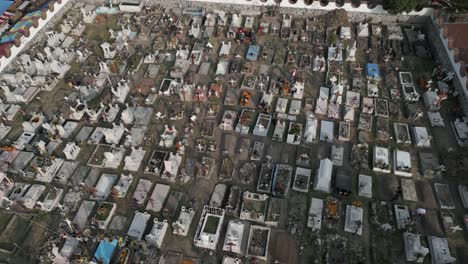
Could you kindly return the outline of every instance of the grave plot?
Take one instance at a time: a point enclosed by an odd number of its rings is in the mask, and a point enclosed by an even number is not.
[[[322,141],[329,142],[333,142],[334,138],[334,123],[330,121],[323,120],[321,121],[320,136],[320,140]]]
[[[299,65],[302,69],[310,69],[312,65],[313,59],[312,55],[306,54],[302,54],[301,57]]]
[[[152,186],[152,182],[148,180],[144,179],[140,179],[137,186],[135,191],[132,197],[134,202],[136,206],[143,206],[143,205]]]
[[[394,151],[394,165],[393,167],[395,175],[403,176],[406,177],[410,177],[412,176],[412,172],[411,157],[409,152],[404,151],[396,149]]]
[[[287,141],[286,141],[288,144],[299,145],[301,141],[302,137],[302,124],[294,122],[290,122],[289,125],[289,127],[287,135]]]
[[[390,167],[391,169],[390,162],[390,154],[388,148],[381,147],[377,146],[374,146],[373,155],[373,170],[377,172],[390,173]]]
[[[443,212],[443,211],[439,214],[441,215],[442,223],[443,228],[445,232],[445,234],[450,234],[452,231],[453,233],[453,228],[457,226],[457,219],[453,213],[449,212]]]
[[[271,46],[265,45],[262,50],[262,55],[260,59],[260,62],[268,65],[271,64],[272,64],[275,53],[275,48]]]
[[[451,256],[450,251],[449,244],[447,238],[438,237],[432,236],[428,236],[429,246],[431,256],[433,263],[452,263],[456,261],[456,259],[455,258]]]
[[[312,152],[312,149],[308,147],[303,146],[299,146],[296,158],[296,164],[297,166],[306,167],[310,167],[310,164],[311,160],[310,156]]]
[[[414,181],[410,179],[403,179],[402,177],[401,181],[401,185],[403,194],[403,198],[404,200],[413,201],[418,201],[416,189]]]
[[[251,92],[247,90],[242,90],[241,93],[239,102],[239,106],[243,107],[247,107],[251,108],[256,106],[255,105],[252,101],[252,94]]]
[[[277,164],[275,168],[273,176],[272,189],[272,196],[276,197],[283,198],[287,195],[290,187],[292,172],[292,167],[291,167],[287,165]]]
[[[242,192],[238,186],[237,186],[232,185],[229,189],[229,194],[226,203],[225,209],[227,214],[233,216],[238,217],[238,215],[241,203],[242,197],[243,197]]]
[[[201,129],[201,131],[200,132],[202,136],[209,137],[213,137],[214,133],[215,121],[206,121],[202,124]]]
[[[346,122],[341,122],[340,121],[339,126],[338,140],[343,141],[349,141],[351,136],[351,127],[350,123]]]
[[[187,181],[194,180],[196,175],[198,171],[197,163],[199,162],[195,159],[191,158],[187,159],[186,159],[181,169],[180,170],[180,181],[184,183],[189,182]]]
[[[79,162],[75,161],[65,161],[62,165],[60,169],[58,171],[55,177],[56,180],[61,183],[66,183],[70,177],[74,174],[79,165]]]
[[[362,235],[363,215],[363,209],[359,207],[348,205],[346,207],[346,213],[344,230],[347,232],[354,233],[352,234]]]
[[[273,140],[278,141],[283,141],[286,128],[286,122],[282,120],[278,120],[275,127],[273,134]]]
[[[418,102],[420,97],[420,95],[417,91],[414,85],[402,85],[403,95],[405,101],[408,102]]]
[[[99,144],[94,151],[90,158],[88,162],[88,166],[99,168],[115,168],[119,167],[124,157],[125,152],[125,148],[123,146],[119,147],[115,147],[110,145]]]
[[[375,115],[388,118],[389,116],[389,112],[388,101],[384,99],[375,98]]]
[[[455,209],[455,205],[452,197],[450,191],[449,184],[435,183],[434,186],[436,196],[440,206],[443,209]]]
[[[286,200],[277,198],[271,198],[269,204],[265,221],[265,225],[266,224],[270,226],[278,227],[279,226],[281,221],[284,217],[286,206]]]
[[[345,101],[346,106],[348,106],[354,108],[359,108],[360,104],[360,94],[359,92],[347,91],[346,94],[346,103]]]
[[[309,189],[311,174],[312,176],[312,171],[309,169],[297,167],[295,173],[294,181],[292,189],[299,192],[303,192],[307,193]]]
[[[435,154],[431,152],[419,152],[420,167],[421,171],[421,172],[424,177],[435,178],[441,177],[443,173],[446,169],[443,165],[441,165],[439,157]]]
[[[367,144],[355,144],[352,146],[351,155],[351,166],[362,171],[368,171],[370,167],[369,166],[369,148]]]
[[[343,120],[346,122],[354,122],[355,118],[355,108],[349,106],[345,106],[344,112],[343,115]]]
[[[266,93],[268,89],[270,82],[270,76],[265,74],[260,74],[258,79],[258,83],[257,86],[259,87],[260,91]]]
[[[251,221],[264,223],[266,218],[269,200],[269,196],[265,194],[252,193],[248,192],[244,192],[242,201],[242,205],[240,213],[240,220],[247,220]]]
[[[205,118],[208,120],[216,119],[217,118],[219,113],[220,113],[221,107],[219,104],[215,103],[208,103],[206,106],[206,114]],[[228,111],[226,112],[230,112],[232,111]]]
[[[252,225],[250,229],[248,244],[247,249],[247,257],[254,260],[259,259],[266,262],[267,261],[269,242],[270,244],[270,232],[271,234],[270,228],[256,225]]]
[[[313,71],[316,72],[325,72],[326,68],[326,61],[323,55],[319,54],[318,54],[314,57],[313,66]]]
[[[288,66],[296,66],[297,64],[298,59],[298,55],[296,50],[291,50],[290,48],[287,53],[286,62]]]
[[[257,173],[257,165],[253,162],[247,162],[247,163],[242,164],[239,170],[239,175],[241,183],[246,185],[251,183],[256,177]]]
[[[226,185],[222,183],[217,183],[219,184],[216,184],[210,198],[210,200],[208,204],[212,207],[221,208],[223,207],[227,189],[227,187]]]
[[[372,177],[367,175],[361,174],[359,174],[358,183],[358,195],[364,197],[368,198],[372,198]]]
[[[342,166],[343,164],[344,147],[343,146],[334,144],[332,147],[330,158],[331,159],[334,166]]]
[[[217,144],[215,140],[214,140],[202,138],[196,140],[195,150],[198,152],[207,153],[211,153],[216,152]]]
[[[250,138],[246,137],[240,137],[242,138],[238,138],[237,144],[235,150],[236,148],[235,154],[237,158],[237,160],[242,161],[240,160],[245,161],[249,159],[249,154],[251,147],[251,142]]]
[[[346,170],[342,168],[338,168],[336,172],[334,184],[334,192],[343,197],[347,197],[353,193],[353,180],[354,178],[350,171]]]
[[[389,135],[390,128],[389,121],[387,118],[377,117],[376,120],[376,136],[378,140],[384,141],[388,141],[390,138],[390,133]]]
[[[300,100],[291,100],[291,103],[289,107],[289,115],[296,115],[300,114],[301,109],[302,105],[302,101]],[[296,92],[295,94],[297,94]]]
[[[328,118],[333,119],[339,119],[340,117],[340,111],[341,109],[339,104],[330,103],[328,106],[327,114]]]
[[[164,161],[167,160],[168,156],[168,152],[164,151],[156,150],[154,150],[145,168],[144,172],[148,174],[153,174],[157,176],[159,176],[162,171],[163,171],[164,167]]]
[[[411,223],[411,221],[410,212],[408,207],[403,205],[394,205],[395,216],[396,222],[398,229],[404,229],[408,227]]]
[[[409,131],[408,125],[403,123],[394,123],[394,131],[396,139],[396,142],[399,144],[411,144],[411,137]]]
[[[430,148],[431,146],[431,139],[432,137],[430,136],[428,131],[426,127],[422,127],[416,126],[414,127],[412,127],[413,137],[415,146],[423,148]]]
[[[272,180],[273,176],[274,168],[273,164],[269,163],[264,163],[266,164],[262,164],[257,185],[257,192],[265,193],[269,194],[271,192]]]
[[[262,142],[256,141],[253,146],[252,151],[251,157],[250,157],[252,161],[260,161],[261,157],[262,159],[264,148],[264,143]]]
[[[206,157],[203,157],[200,163],[195,166],[197,166],[196,177],[197,178],[204,179],[206,180],[211,178],[211,176],[213,173],[215,165],[215,163],[214,159]]]
[[[362,103],[362,110],[361,108],[362,113],[366,114],[371,115],[374,113],[375,104],[374,103],[374,98],[364,97]]]
[[[234,163],[234,159],[231,157],[224,157],[222,161],[221,170],[220,169],[219,179],[222,181],[229,181],[231,180],[233,176],[234,168],[235,164]]]
[[[369,132],[371,132],[373,119],[373,116],[371,115],[361,113],[360,116],[359,120],[358,129]]]
[[[113,185],[117,178],[117,175],[113,174],[102,174],[97,183],[95,187],[91,189],[92,196],[91,199],[98,200],[104,200],[108,197],[112,190]]]
[[[341,204],[339,200],[335,198],[331,197],[327,197],[325,201],[324,208],[323,219],[328,228],[333,228],[339,221],[341,214]]]
[[[114,198],[125,198],[130,187],[132,183],[134,178],[132,174],[124,175],[126,174],[121,174],[119,180],[116,185],[113,186],[112,190],[112,194]]]
[[[255,90],[257,84],[258,78],[256,75],[248,74],[244,76],[244,78],[241,85],[241,89]]]
[[[279,98],[276,103],[275,112],[279,114],[284,114],[286,113],[289,101],[289,99],[285,98]]]
[[[283,46],[277,46],[274,55],[273,60],[273,64],[282,65],[284,64],[286,60],[287,50],[288,49]]]
[[[237,91],[233,89],[227,89],[224,101],[224,105],[227,106],[232,106],[237,105],[238,100],[239,102]]]
[[[258,103],[258,107],[264,114],[268,114],[272,112],[273,110],[272,105],[273,99],[273,95],[268,93],[263,93],[259,105]]]
[[[97,225],[98,229],[105,230],[106,230],[111,220],[115,213],[117,207],[115,203],[102,202],[104,203],[100,204],[98,208],[94,217],[93,222]]]
[[[235,59],[231,61],[229,68],[229,73],[231,74],[236,73],[240,73],[242,71],[243,65],[244,64],[243,60],[239,59]]]
[[[184,202],[184,197],[183,193],[175,191],[171,191],[169,194],[167,201],[163,210],[164,216],[172,218],[176,216],[176,212],[177,213],[179,208],[179,204]]]
[[[312,198],[311,201],[310,209],[309,210],[307,223],[307,227],[312,229],[312,231],[319,231],[321,228],[322,220],[323,204],[323,200],[321,199],[316,198]]]
[[[160,212],[163,208],[163,206],[167,197],[169,193],[170,187],[169,185],[160,184],[156,184],[156,185],[148,201],[146,208],[147,211],[158,212]]]
[[[252,126],[254,125],[255,119],[256,114],[254,110],[244,109],[243,109],[239,117],[239,120],[235,128],[235,132],[242,134],[247,134],[249,133]]]

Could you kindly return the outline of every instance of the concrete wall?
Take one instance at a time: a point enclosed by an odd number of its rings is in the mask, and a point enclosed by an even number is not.
[[[62,0],[62,2],[60,5],[57,1],[54,6],[54,11],[47,10],[47,15],[46,19],[39,19],[37,27],[31,27],[29,30],[30,34],[29,37],[23,37],[21,40],[21,46],[17,47],[13,45],[10,49],[11,51],[11,55],[9,58],[3,57],[0,58],[0,73],[20,54],[25,47],[29,46],[30,43],[32,43],[38,33],[52,20],[62,16],[67,9],[72,5],[68,3],[73,1],[71,0]]]
[[[468,78],[461,75],[462,65],[458,62],[455,61],[455,55],[453,50],[449,49],[448,44],[448,39],[443,36],[443,28],[441,28],[433,21],[430,23],[426,24],[426,30],[429,42],[432,46],[432,54],[436,54],[436,58],[440,63],[444,65],[446,69],[452,69],[456,75],[453,81],[456,90],[460,94],[459,99],[460,105],[462,106],[464,114],[468,117],[468,93],[467,84]]]

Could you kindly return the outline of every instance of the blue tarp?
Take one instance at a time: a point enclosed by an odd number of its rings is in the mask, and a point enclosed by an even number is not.
[[[247,60],[256,61],[258,56],[258,54],[260,47],[256,45],[250,45],[248,50],[246,58]]]
[[[379,69],[377,64],[373,64],[369,63],[366,68],[367,70],[367,77],[378,78],[380,78],[380,74]]]
[[[4,13],[14,2],[15,1],[10,1],[0,0],[0,15]]]
[[[118,243],[118,239],[114,239],[111,243],[107,240],[105,240],[101,241],[94,255],[95,261],[102,261],[103,264],[110,264],[111,259],[113,255]]]

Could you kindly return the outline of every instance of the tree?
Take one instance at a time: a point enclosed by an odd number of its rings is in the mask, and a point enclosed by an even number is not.
[[[383,3],[384,8],[388,10],[389,13],[393,14],[397,14],[405,12],[410,12],[418,8],[424,7],[425,5],[429,4],[429,0],[385,0]]]

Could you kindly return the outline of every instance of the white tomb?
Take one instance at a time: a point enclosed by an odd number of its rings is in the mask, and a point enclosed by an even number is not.
[[[102,174],[98,182],[94,188],[92,199],[97,200],[105,200],[111,192],[113,186],[116,179],[117,179],[117,175],[113,174]]]
[[[453,263],[457,260],[456,259],[450,255],[450,250],[447,238],[444,238],[432,236],[428,236],[429,246],[431,257],[432,264],[446,264]]]
[[[394,205],[395,215],[396,220],[398,229],[405,229],[411,222],[410,213],[408,207],[403,205]]]
[[[151,215],[146,212],[139,212],[137,210],[127,233],[128,236],[133,239],[137,240],[141,240],[145,231],[148,222],[151,216]]]
[[[411,162],[411,156],[409,152],[396,149],[394,151],[394,171],[395,175],[397,175],[406,177],[410,177],[412,176],[411,167],[412,169]]]
[[[306,144],[307,143],[311,143],[315,141],[317,137],[317,128],[318,122],[313,113],[311,112],[310,111],[307,115],[306,125],[304,135]]]
[[[345,225],[344,230],[347,232],[354,233],[352,234],[362,235],[363,217],[363,208],[350,205],[346,205],[346,212]]]
[[[429,253],[429,249],[421,245],[421,241],[420,234],[416,234],[407,232],[404,232],[403,235],[405,250],[406,261],[410,262],[423,263],[424,261],[425,256]]]
[[[160,212],[162,209],[165,201],[169,193],[170,187],[169,185],[160,184],[156,184],[156,185],[150,198],[147,204],[146,209],[147,211]]]
[[[133,146],[130,155],[125,157],[124,161],[125,165],[124,166],[124,170],[132,171],[134,172],[138,171],[141,164],[145,156],[146,151],[141,147],[139,148],[135,148]]]
[[[329,142],[333,142],[334,136],[334,123],[330,121],[323,120],[321,121],[320,136],[320,140],[323,141]]]
[[[373,171],[386,173],[390,173],[390,163],[389,159],[390,157],[388,148],[381,147],[377,146],[374,146],[373,157]]]
[[[68,142],[63,150],[63,152],[67,160],[76,160],[77,157],[80,151],[80,147],[74,142]]]
[[[131,186],[133,179],[134,178],[132,174],[124,175],[126,174],[121,174],[121,175],[117,184],[113,186],[113,192],[114,190],[117,194],[117,197],[120,198],[124,198],[126,195],[130,186]]]
[[[245,226],[242,222],[238,222],[231,220],[228,224],[225,238],[223,246],[223,251],[231,252],[234,253],[238,254],[242,254],[242,247],[244,236],[244,232]]]
[[[321,159],[319,168],[317,171],[317,176],[315,179],[314,186],[314,190],[330,193],[333,163],[330,159]]]
[[[430,148],[431,144],[431,139],[432,137],[430,136],[426,127],[422,127],[416,126],[412,128],[414,137],[414,143],[417,147]]]
[[[25,208],[29,209],[33,209],[36,204],[36,203],[46,188],[44,185],[37,184],[33,184],[21,198],[19,199],[22,203]]]
[[[201,217],[195,234],[194,241],[194,245],[197,247],[213,250],[215,250],[217,246],[219,238],[221,234],[221,228],[223,224],[225,213],[224,209],[208,206],[204,206]]]
[[[159,250],[161,247],[163,242],[168,226],[167,220],[160,221],[156,218],[154,218],[153,222],[153,226],[149,234],[145,236],[145,239],[148,244],[156,246]]]
[[[192,221],[195,213],[191,208],[187,208],[183,206],[182,205],[181,211],[179,217],[176,222],[172,223],[173,229],[173,234],[176,235],[186,236],[190,227]]]
[[[372,198],[372,177],[367,175],[359,174],[358,187],[358,195],[361,196],[369,198]]]

